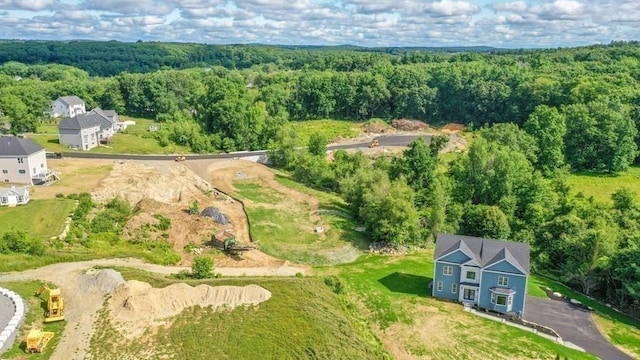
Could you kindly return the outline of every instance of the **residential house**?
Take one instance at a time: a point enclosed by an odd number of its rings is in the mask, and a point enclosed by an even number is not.
[[[46,154],[44,148],[30,139],[12,136],[0,136],[0,181],[5,183],[24,184],[32,185],[43,181],[43,176],[50,174],[47,164]]]
[[[88,113],[80,116],[87,116],[94,117],[100,124],[101,129],[100,136],[100,141],[109,141],[113,136],[117,130],[118,117],[114,110],[103,110],[99,108],[95,108]]]
[[[77,96],[65,96],[59,98],[52,102],[51,109],[51,117],[68,117],[70,118],[75,116],[86,112],[85,106],[85,102]]]
[[[59,134],[59,143],[70,148],[81,150],[89,150],[99,145],[100,137],[102,131],[99,116],[94,114],[89,116],[84,116],[87,114],[82,114],[69,118],[65,118],[58,124]]]
[[[23,205],[28,203],[30,199],[28,189],[25,187],[17,187],[13,186],[9,188],[0,188],[0,206],[10,206]]]
[[[434,297],[453,300],[477,306],[481,308],[503,313],[524,315],[525,303],[529,270],[529,244],[458,235],[438,234],[436,242],[436,247],[434,255],[434,274],[432,286],[432,293]]]

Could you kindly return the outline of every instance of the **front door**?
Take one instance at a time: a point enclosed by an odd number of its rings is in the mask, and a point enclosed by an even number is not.
[[[463,300],[470,301],[475,301],[476,295],[476,291],[475,289],[471,289],[465,288],[463,291]]]

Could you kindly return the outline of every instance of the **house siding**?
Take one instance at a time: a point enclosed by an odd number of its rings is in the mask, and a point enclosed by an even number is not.
[[[76,149],[87,150],[91,149],[98,146],[99,139],[100,127],[98,126],[80,130],[66,129],[59,129],[59,136],[60,144]],[[87,136],[87,141],[84,140],[84,136]]]
[[[502,272],[517,274],[523,275],[522,272],[508,262],[506,261],[502,261],[495,264],[485,268],[485,270],[497,271]]]
[[[51,115],[54,117],[73,117],[79,114],[87,112],[84,104],[68,106],[61,101],[57,100],[53,102],[51,109]]]
[[[45,151],[42,150],[28,156],[0,156],[0,182],[4,183],[23,184],[27,184],[32,185],[33,172],[33,168],[37,166],[36,170],[38,170],[40,163],[44,163],[46,168],[46,158]],[[18,160],[19,158],[23,159],[21,163]],[[24,173],[20,173],[21,169]]]
[[[458,284],[460,277],[460,266],[453,264],[445,264],[437,261],[435,265],[435,279],[433,283],[434,295],[439,298],[444,298],[454,300],[458,300],[458,293],[451,293],[451,284],[455,283]],[[451,276],[444,275],[443,270],[444,266],[451,266],[453,271]],[[438,281],[442,281],[443,285],[442,291],[437,291],[437,285]]]
[[[480,296],[478,305],[483,308],[489,309],[500,312],[506,312],[506,308],[495,304],[491,304],[491,291],[488,289],[495,287],[502,287],[498,285],[498,276],[508,276],[508,288],[513,290],[516,292],[513,296],[513,300],[511,312],[524,312],[524,304],[526,293],[526,276],[520,275],[521,276],[502,273],[498,273],[486,271],[482,271]]]
[[[460,250],[458,250],[440,259],[437,260],[442,261],[457,263],[464,263],[470,260],[470,258]]]

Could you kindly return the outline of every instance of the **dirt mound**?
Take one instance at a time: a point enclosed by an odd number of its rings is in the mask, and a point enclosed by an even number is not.
[[[377,134],[389,132],[391,130],[392,130],[388,125],[382,122],[375,122],[371,121],[366,124],[363,129],[365,133],[372,133]]]
[[[83,291],[88,293],[91,292],[98,292],[101,294],[106,294],[110,293],[119,286],[126,283],[120,273],[112,269],[103,269],[99,270],[95,269],[89,269],[79,280],[79,288]]]
[[[213,219],[216,223],[221,225],[225,225],[229,224],[229,220],[228,219],[218,208],[212,207],[207,207],[201,212],[201,216],[209,217]]]
[[[391,121],[391,126],[396,129],[402,131],[417,131],[429,129],[429,125],[420,121],[407,119],[395,119]]]
[[[152,288],[150,284],[143,282],[132,280],[121,285],[114,290],[109,302],[113,319],[122,325],[121,330],[128,338],[134,338],[142,335],[148,326],[159,326],[164,324],[163,320],[179,314],[186,308],[194,306],[209,307],[231,309],[245,305],[256,305],[271,298],[271,292],[257,285],[250,285],[242,287],[234,286],[218,286],[200,285],[193,287],[183,283],[173,284],[164,288]]]
[[[463,131],[467,128],[464,125],[455,123],[449,123],[440,129],[440,131],[445,133],[450,132],[458,132]]]

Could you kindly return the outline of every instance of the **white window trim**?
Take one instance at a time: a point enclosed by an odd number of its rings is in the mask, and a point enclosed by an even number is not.
[[[491,304],[495,304],[495,300],[496,294],[493,292],[491,292],[491,301],[490,299]]]
[[[467,270],[465,276],[465,277],[467,280],[471,280],[476,281],[477,275],[478,274],[474,271],[471,271]],[[467,275],[471,274],[469,273],[473,274],[473,278],[471,278]]]
[[[495,298],[495,304],[499,306],[507,306],[509,296],[507,295],[497,294]],[[500,298],[503,297],[504,297],[504,304],[500,304],[498,301],[499,297]]]
[[[508,276],[500,276],[499,274],[498,279],[498,286],[508,287],[509,281],[507,280],[509,280]]]
[[[438,281],[437,283],[437,287],[436,288],[438,292],[442,292],[443,288],[443,283],[442,281]]]
[[[446,276],[452,276],[453,274],[453,267],[449,265],[444,265],[443,268],[443,275]]]
[[[451,292],[455,294],[456,292],[457,294],[458,288],[458,284],[456,283],[452,283],[451,288]]]
[[[513,296],[511,295],[509,295],[507,299],[507,306],[510,307],[513,305]]]

